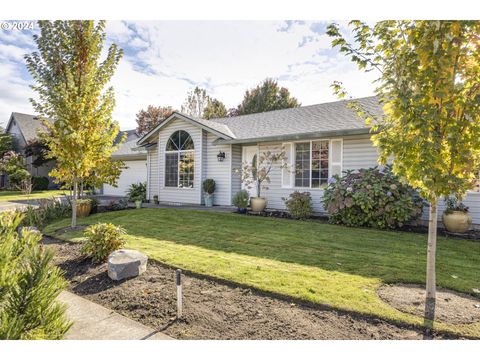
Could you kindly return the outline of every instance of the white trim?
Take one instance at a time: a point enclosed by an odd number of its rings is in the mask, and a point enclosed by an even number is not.
[[[311,174],[312,170],[312,142],[328,141],[329,150],[328,159],[329,164],[328,171],[328,178],[332,177],[332,141],[341,141],[341,158],[339,163],[335,161],[335,164],[339,164],[342,172],[343,170],[343,151],[344,153],[343,144],[343,138],[319,138],[321,139],[302,140],[298,140],[287,143],[292,143],[292,159],[296,157],[296,153],[295,144],[300,143],[310,143],[310,187],[300,186],[295,186],[295,172],[293,172],[292,189],[307,189],[311,190],[314,189],[323,190],[327,185],[321,185],[317,188],[312,188],[312,178]],[[283,186],[283,175],[282,178],[282,188],[289,188]]]
[[[233,175],[232,165],[233,151],[232,144],[230,144],[230,148],[229,167],[229,175],[230,173],[229,180],[229,197],[228,204],[231,205],[232,205],[232,185],[233,187],[232,180]]]
[[[151,158],[151,157],[147,151],[147,159],[146,163],[147,169],[147,195],[146,193],[147,200],[151,201],[150,200],[150,187],[151,183],[150,176]]]
[[[291,167],[294,161],[294,143],[292,142],[285,142],[281,144],[282,148],[284,148],[288,145],[290,147],[289,151],[290,150],[288,154],[286,154],[291,163],[290,165],[283,160],[282,163],[283,168],[281,170],[281,188],[285,189],[289,189],[293,188],[294,182],[294,171],[291,171],[290,167]],[[288,171],[289,172],[290,182],[289,180],[290,184],[291,185],[287,186],[284,183],[284,171]]]

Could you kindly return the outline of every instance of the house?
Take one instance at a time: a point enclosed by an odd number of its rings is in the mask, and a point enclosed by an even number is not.
[[[234,169],[241,169],[243,162],[252,163],[254,157],[267,150],[276,151],[285,150],[290,164],[295,166],[295,172],[275,166],[270,175],[271,182],[261,195],[267,198],[267,207],[271,209],[285,209],[283,199],[295,190],[308,191],[312,194],[314,211],[320,213],[324,212],[322,201],[323,190],[329,178],[346,170],[372,167],[377,165],[378,153],[370,138],[370,130],[353,110],[346,108],[347,100],[233,117],[207,120],[195,118],[176,112],[137,141],[137,145],[147,150],[147,198],[151,201],[156,194],[161,202],[180,204],[203,204],[202,183],[205,178],[213,178],[216,183],[214,205],[232,205],[232,198],[244,185]],[[470,209],[474,224],[480,224],[480,193],[472,191],[464,201]],[[375,96],[356,100],[372,113],[380,115],[383,111]],[[441,218],[443,203],[440,203],[439,214]]]
[[[134,129],[126,131],[126,139],[112,156],[112,158],[124,161],[125,166],[118,180],[118,188],[105,184],[101,192],[106,195],[121,196],[125,196],[126,191],[131,183],[145,182],[147,177],[147,169],[146,164],[147,158],[147,154],[145,150],[134,150],[139,137]],[[34,164],[34,160],[33,156],[25,156],[25,147],[30,142],[38,139],[38,131],[43,130],[42,118],[34,115],[13,112],[10,117],[5,130],[7,133],[12,135],[13,141],[13,149],[24,156],[27,170],[34,176],[44,176],[50,179],[50,187],[57,186],[53,183],[53,179],[47,175],[53,168],[56,162],[52,161],[37,167]],[[114,142],[117,143],[121,138],[123,133],[122,131]]]
[[[25,148],[28,143],[37,139],[38,137],[38,131],[44,129],[43,118],[34,115],[12,112],[6,127],[5,132],[11,135],[13,140],[13,150],[14,150],[24,156],[26,169],[30,172],[32,176],[40,176],[47,177],[50,182],[49,186],[53,188],[53,179],[47,175],[54,168],[54,161],[49,161],[40,166],[35,166],[34,161],[35,160],[33,156],[25,156]]]
[[[125,196],[129,186],[133,183],[146,182],[147,180],[147,151],[143,149],[138,149],[136,144],[140,137],[135,130],[130,130],[119,133],[114,143],[118,143],[124,132],[126,135],[126,139],[112,155],[112,159],[122,160],[125,166],[120,175],[116,187],[106,184],[103,185],[102,194],[112,196]]]

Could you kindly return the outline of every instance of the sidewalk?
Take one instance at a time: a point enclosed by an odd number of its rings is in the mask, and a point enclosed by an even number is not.
[[[69,319],[73,321],[73,325],[67,333],[64,339],[71,340],[170,340],[174,340],[171,337],[123,316],[115,312],[67,291],[63,291],[59,296],[58,300],[68,305],[66,314]]]

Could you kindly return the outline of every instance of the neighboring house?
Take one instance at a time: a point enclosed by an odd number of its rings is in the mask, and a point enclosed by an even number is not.
[[[104,184],[102,191],[103,195],[125,196],[129,186],[133,183],[146,182],[147,180],[147,151],[143,149],[138,149],[136,144],[140,137],[138,135],[135,130],[128,130],[120,133],[117,137],[115,143],[118,143],[121,138],[123,133],[126,133],[126,139],[112,155],[112,159],[122,160],[126,166],[122,171],[117,183],[117,187]]]
[[[253,158],[266,150],[279,151],[283,148],[287,153],[289,165],[296,167],[296,172],[276,166],[271,172],[269,188],[261,193],[267,198],[267,207],[271,209],[285,209],[282,197],[286,197],[295,190],[311,192],[315,212],[324,213],[322,201],[323,191],[329,178],[346,170],[372,167],[377,165],[378,153],[370,138],[370,130],[353,110],[346,108],[347,100],[321,104],[233,117],[207,120],[195,118],[176,112],[140,139],[137,144],[147,150],[147,198],[151,201],[156,194],[161,202],[188,204],[203,204],[202,181],[210,177],[216,181],[214,205],[232,205],[232,198],[243,186],[240,177],[235,173],[235,169],[241,169],[243,162],[252,163]],[[480,193],[471,191],[464,202],[470,209],[474,224],[480,224]],[[371,112],[380,115],[383,111],[375,97],[356,99]],[[442,212],[442,204],[440,204],[439,218]]]
[[[27,143],[38,138],[38,131],[44,129],[44,125],[42,124],[43,118],[38,117],[38,116],[14,112],[11,115],[6,127],[5,132],[13,136],[13,147],[15,151],[23,155],[25,159],[25,165],[28,171],[34,176],[43,176],[48,178],[50,182],[50,186],[54,186],[52,178],[47,175],[54,168],[54,161],[49,161],[41,166],[35,167],[32,163],[34,160],[33,156],[25,157],[25,147]]]
[[[122,143],[117,151],[111,157],[117,159],[124,161],[125,167],[122,172],[118,181],[118,187],[113,187],[108,185],[104,185],[103,190],[103,194],[108,195],[125,196],[126,191],[131,183],[145,182],[147,178],[147,169],[146,164],[147,158],[147,154],[145,150],[133,150],[139,138],[135,130],[126,131],[127,136],[124,143]],[[44,129],[41,118],[34,115],[25,114],[14,112],[11,115],[5,130],[5,131],[13,136],[13,146],[15,151],[25,155],[25,147],[27,143],[38,138],[38,131]],[[55,162],[51,161],[39,167],[35,167],[32,163],[34,160],[32,156],[25,157],[25,164],[28,171],[34,176],[44,176],[49,178],[51,187],[57,186],[53,183],[53,179],[47,175],[53,169]],[[118,143],[121,137],[120,133],[115,142]]]

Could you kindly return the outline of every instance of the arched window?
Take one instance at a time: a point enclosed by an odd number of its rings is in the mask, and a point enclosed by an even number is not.
[[[186,131],[180,130],[173,133],[167,142],[165,154],[165,186],[170,187],[189,188],[193,188],[194,184],[194,144],[190,135]]]

